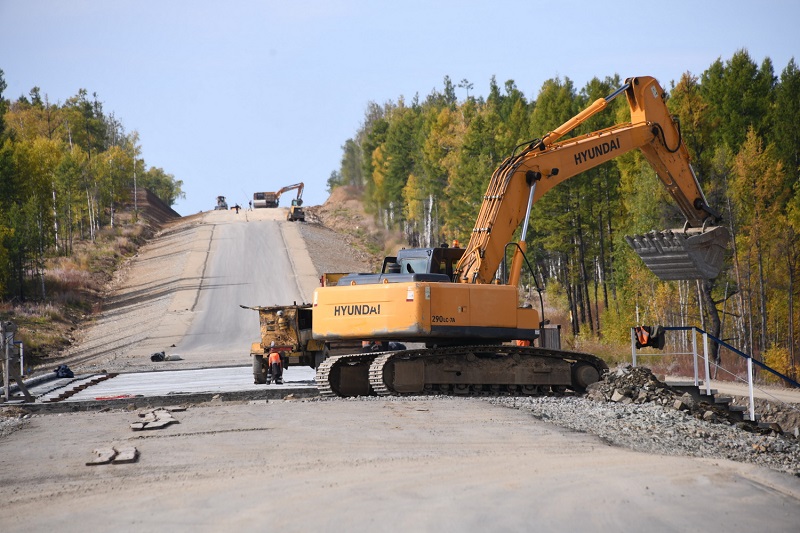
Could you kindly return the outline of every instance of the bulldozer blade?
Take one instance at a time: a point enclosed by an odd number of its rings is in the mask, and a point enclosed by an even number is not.
[[[696,228],[669,230],[659,232],[653,231],[643,235],[625,236],[625,239],[652,272],[663,281],[702,279],[715,279],[722,269],[725,251],[729,240],[729,233],[726,227],[718,226],[704,229]]]

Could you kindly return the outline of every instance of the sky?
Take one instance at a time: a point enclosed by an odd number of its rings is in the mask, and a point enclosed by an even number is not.
[[[800,62],[800,1],[682,0],[651,2],[408,0],[229,0],[0,0],[0,65],[8,87],[2,96],[13,101],[38,86],[51,103],[62,103],[83,89],[96,94],[106,114],[113,113],[128,132],[138,131],[143,158],[149,167],[159,167],[183,182],[185,196],[173,206],[182,216],[213,209],[218,194],[244,206],[256,191],[271,191],[303,181],[305,206],[325,203],[330,172],[340,169],[343,143],[356,135],[369,103],[419,99],[443,88],[443,77],[474,84],[470,96],[487,96],[492,75],[501,87],[510,79],[532,101],[546,79],[569,78],[579,89],[594,77],[654,75],[666,89],[686,71],[699,76],[717,59],[726,61],[743,48],[758,65],[768,56],[778,77],[792,58]],[[460,101],[466,97],[465,89],[456,88]]]

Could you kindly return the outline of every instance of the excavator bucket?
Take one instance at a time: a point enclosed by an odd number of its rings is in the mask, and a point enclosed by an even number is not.
[[[625,236],[627,242],[641,258],[647,267],[663,281],[701,279],[712,279],[718,276],[722,268],[730,233],[725,226],[718,226],[704,229],[695,228],[672,230],[667,230],[660,232],[653,231],[643,235]]]

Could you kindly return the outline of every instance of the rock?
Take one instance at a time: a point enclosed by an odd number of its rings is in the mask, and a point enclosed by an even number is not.
[[[586,388],[586,392],[589,393],[600,390],[602,386],[603,382],[602,380],[589,384]]]
[[[780,425],[776,422],[771,422],[768,426],[770,430],[776,433],[780,434],[784,433]]]
[[[614,402],[619,402],[624,398],[626,397],[624,393],[621,389],[615,389],[611,397],[611,401]]]
[[[690,409],[694,407],[695,405],[695,401],[691,394],[687,393],[684,393],[680,398],[683,403]]]
[[[688,411],[689,407],[680,399],[676,399],[673,403],[673,409],[681,411]]]

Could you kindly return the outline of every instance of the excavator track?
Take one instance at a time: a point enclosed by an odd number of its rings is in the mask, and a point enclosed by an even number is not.
[[[370,385],[368,374],[372,362],[379,353],[362,353],[339,355],[329,357],[318,366],[316,374],[316,380],[321,397],[342,397],[375,395]]]
[[[428,394],[467,395],[477,396],[518,394],[533,395],[569,389],[581,392],[590,384],[599,380],[609,368],[602,359],[589,354],[523,346],[482,345],[440,348],[429,350],[410,350],[380,354],[370,366],[370,385],[378,395],[405,395]]]
[[[489,345],[479,345],[345,355],[330,357],[317,370],[317,382],[322,396],[333,397],[339,396],[444,394],[449,395],[505,395],[514,394],[533,395],[569,389],[581,392],[590,384],[599,380],[608,369],[606,363],[601,359],[589,354],[532,347]]]

